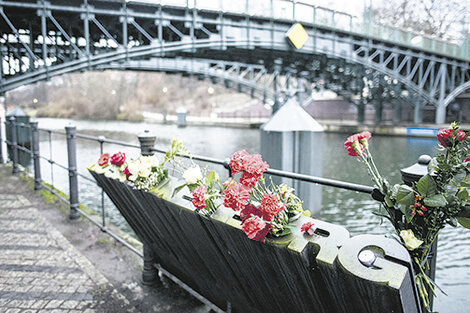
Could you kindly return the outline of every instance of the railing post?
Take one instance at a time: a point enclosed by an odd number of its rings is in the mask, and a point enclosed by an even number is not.
[[[157,280],[158,276],[158,272],[156,268],[154,266],[155,261],[155,257],[151,248],[149,244],[144,242],[143,247],[143,265],[142,280],[143,284],[147,285],[151,285],[155,283]]]
[[[406,185],[410,186],[418,181],[422,177],[428,174],[428,166],[432,158],[428,155],[421,155],[419,158],[417,163],[407,168],[401,170],[402,179]],[[433,280],[434,282],[435,278],[437,256],[437,245],[438,237],[436,237],[430,249],[428,256],[428,262],[429,266],[425,270],[425,274]],[[429,297],[429,305],[432,312],[433,304],[433,294],[429,287],[426,287]],[[427,311],[423,307],[423,312]]]
[[[77,170],[76,149],[76,144],[75,140],[76,136],[76,126],[65,126],[66,133],[67,145],[68,164],[69,176],[69,193],[70,211],[69,220],[75,220],[79,219],[80,215],[78,211],[79,205],[78,182]]]
[[[156,136],[150,134],[149,130],[145,130],[143,134],[138,135],[138,137],[140,144],[141,150],[141,154],[144,156],[150,156],[154,154],[153,149],[155,145],[156,140]]]
[[[11,145],[12,151],[13,165],[12,174],[17,174],[18,172],[18,158],[17,141],[17,137],[15,117],[12,116],[9,120],[10,120],[11,138]]]
[[[32,143],[31,144],[32,151],[33,155],[34,169],[34,190],[41,190],[42,188],[42,182],[40,165],[40,161],[39,138],[38,122],[34,121],[30,122],[31,136]]]
[[[156,259],[150,245],[143,241],[143,248],[144,260],[142,278],[143,283],[149,285],[154,284],[156,281],[158,276],[158,272],[154,265],[156,263]],[[144,133],[138,135],[138,139],[140,143],[141,153],[144,156],[150,156],[154,154],[153,148],[154,148],[156,140],[156,136],[152,135],[148,130],[145,130]]]
[[[3,141],[4,143],[2,130],[3,126],[3,119],[0,115],[0,164],[6,163],[5,162],[3,155]]]

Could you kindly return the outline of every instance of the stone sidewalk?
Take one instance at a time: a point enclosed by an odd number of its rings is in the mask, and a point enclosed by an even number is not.
[[[37,313],[48,312],[52,313],[135,312],[134,308],[124,296],[116,290],[100,272],[60,233],[41,215],[28,199],[14,190],[3,179],[0,188],[0,313],[11,313],[22,312]]]

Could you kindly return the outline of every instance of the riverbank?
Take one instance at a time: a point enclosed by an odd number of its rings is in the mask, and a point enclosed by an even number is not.
[[[435,137],[439,129],[448,127],[447,123],[443,125],[433,124],[421,124],[417,126],[412,124],[386,124],[382,125],[368,124],[360,124],[353,121],[331,120],[317,120],[323,127],[325,132],[336,133],[355,133],[367,130],[377,135],[416,137]],[[209,126],[222,127],[245,128],[256,129],[260,127],[270,119],[263,117],[245,117],[219,118],[215,116],[192,116],[188,115],[186,119],[187,126]],[[177,124],[177,115],[164,115],[159,113],[149,112],[144,112],[144,121],[149,123],[168,124]],[[470,124],[462,124],[460,128],[466,131],[470,131]]]

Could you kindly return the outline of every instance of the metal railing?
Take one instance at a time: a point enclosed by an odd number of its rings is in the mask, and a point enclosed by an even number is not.
[[[16,123],[15,118],[13,117],[5,122],[6,129],[9,129],[11,134],[11,140],[5,139],[8,148],[7,151],[11,151],[12,173],[15,174],[19,172],[19,151],[30,154],[33,161],[34,189],[39,190],[44,188],[64,202],[68,204],[70,208],[69,215],[69,220],[77,220],[80,216],[84,217],[116,240],[141,257],[143,257],[142,252],[137,249],[106,226],[106,213],[104,199],[104,194],[101,190],[101,205],[100,212],[101,222],[99,222],[90,215],[80,208],[78,185],[78,178],[83,179],[91,183],[96,185],[96,181],[90,178],[85,174],[78,171],[77,164],[76,138],[80,138],[97,141],[100,145],[100,150],[102,153],[104,143],[118,144],[129,147],[139,148],[139,146],[129,144],[100,137],[89,136],[76,133],[76,128],[72,126],[65,127],[65,131],[61,131],[39,128],[37,122],[23,123]],[[63,136],[67,143],[67,151],[68,165],[62,164],[53,159],[52,136],[53,135]],[[55,187],[54,176],[54,166],[67,172],[69,179],[69,191],[68,196]],[[18,144],[17,140],[18,134],[20,129],[27,129],[29,134],[30,142],[30,149],[24,144]],[[49,151],[49,157],[40,153],[39,144],[40,133],[46,134]],[[47,183],[42,180],[41,161],[42,159],[50,165],[50,183]]]
[[[316,5],[305,1],[289,0],[262,0],[252,1],[248,0],[242,1],[222,0],[137,0],[137,2],[146,2],[159,4],[163,6],[184,7],[188,9],[209,10],[216,12],[224,12],[245,15],[250,17],[269,18],[280,20],[296,21],[309,24],[348,32],[379,40],[384,40],[396,44],[448,56],[470,60],[470,48],[468,44],[469,38],[462,38],[459,44],[411,30],[376,23],[371,18],[366,16],[371,12],[365,12],[365,19],[347,13]]]
[[[155,141],[141,141],[140,145],[106,138],[102,136],[94,136],[77,133],[75,126],[67,126],[64,131],[39,128],[37,122],[23,123],[17,123],[14,117],[5,122],[6,129],[10,130],[11,139],[4,139],[11,154],[12,171],[14,175],[19,172],[19,152],[27,153],[31,156],[33,163],[34,190],[46,189],[70,206],[69,216],[70,220],[77,220],[81,215],[90,221],[112,237],[140,256],[143,256],[141,252],[113,232],[107,227],[105,199],[103,191],[99,192],[101,197],[99,210],[101,222],[99,222],[81,209],[79,197],[78,180],[82,179],[96,186],[96,181],[78,170],[77,165],[76,139],[92,141],[99,143],[99,153],[104,153],[104,144],[111,144],[131,148],[140,149],[142,154],[155,152],[165,154],[165,150],[154,148]],[[297,180],[364,193],[373,194],[373,187],[336,180],[273,169],[269,169],[266,173],[275,176]],[[62,164],[53,159],[53,135],[62,137],[66,140],[68,164]],[[67,172],[69,182],[68,185],[69,189],[68,196],[61,192],[55,187],[54,172],[55,167]],[[189,155],[179,154],[183,158],[191,158],[196,161],[200,161],[215,165],[223,166],[227,170],[228,176],[232,176],[228,160],[219,159],[198,155]],[[50,176],[50,183],[45,183],[42,178],[41,160],[49,164]],[[48,151],[48,156],[41,154],[39,146],[40,134],[46,135]],[[23,142],[19,144],[17,139],[20,132],[27,130],[30,146]]]

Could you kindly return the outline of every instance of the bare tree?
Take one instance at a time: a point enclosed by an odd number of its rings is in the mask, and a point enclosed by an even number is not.
[[[429,35],[434,35],[444,39],[460,39],[464,36],[469,36],[468,21],[470,18],[470,3],[466,0],[385,0],[387,1],[374,2],[372,13],[375,21],[384,24],[407,29],[408,28]]]

